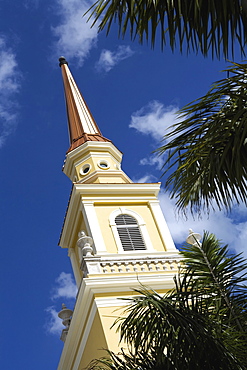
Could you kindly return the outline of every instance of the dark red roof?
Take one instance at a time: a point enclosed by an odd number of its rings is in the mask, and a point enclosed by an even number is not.
[[[83,133],[81,136],[73,140],[70,147],[67,152],[67,153],[78,147],[88,141],[108,142],[110,142],[112,141],[108,139],[99,134],[91,134]]]

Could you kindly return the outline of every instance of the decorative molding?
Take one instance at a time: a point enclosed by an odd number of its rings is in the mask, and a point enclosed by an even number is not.
[[[122,307],[126,306],[126,302],[127,303],[125,299],[122,299],[122,300],[117,297],[110,297],[104,298],[105,297],[101,298],[97,298],[96,297],[95,302],[98,308],[103,307]],[[132,296],[133,298],[133,295]]]
[[[104,275],[119,274],[123,275],[130,274],[140,274],[152,272],[161,272],[159,273],[170,272],[177,273],[180,267],[180,262],[181,258],[179,255],[175,256],[151,256],[147,255],[143,256],[131,256],[129,251],[126,257],[121,256],[119,257],[99,257],[95,256],[89,257],[84,257],[82,261],[81,268],[82,269],[84,278],[93,275]]]
[[[78,233],[78,236],[77,245],[80,249],[83,257],[84,256],[85,257],[90,256],[88,257],[93,256],[93,249],[92,247],[93,243],[93,239],[89,236],[87,236],[85,232],[83,230]]]

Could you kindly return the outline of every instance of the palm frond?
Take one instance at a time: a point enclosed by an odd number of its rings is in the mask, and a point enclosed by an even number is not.
[[[176,49],[176,44],[179,44],[180,51],[184,50],[196,52],[200,51],[206,57],[211,51],[212,57],[228,56],[229,52],[233,54],[234,50],[234,46],[237,42],[243,54],[247,39],[247,11],[240,0],[226,0],[222,1],[214,0],[179,0],[175,1],[171,0],[97,0],[89,10],[90,14],[90,18],[94,18],[93,25],[99,20],[99,31],[106,29],[107,34],[110,30],[113,22],[118,22],[119,34],[124,36],[128,30],[132,39],[138,37],[141,44],[146,39],[154,46],[156,38],[160,39],[162,49],[168,42],[172,50]]]
[[[158,149],[159,154],[167,153],[168,157],[164,165],[166,173],[172,171],[166,182],[166,188],[171,190],[171,196],[175,198],[179,210],[184,210],[189,206],[192,212],[199,212],[203,209],[209,209],[216,206],[220,209],[224,208],[228,210],[236,203],[243,202],[247,204],[247,86],[246,74],[247,70],[247,64],[240,64],[234,63],[226,71],[230,73],[230,77],[216,82],[205,96],[186,106],[179,112],[181,119],[179,123],[173,126],[173,130],[164,137],[169,142]]]
[[[222,369],[226,368],[231,369],[241,368],[236,357],[232,354],[219,338],[214,334],[218,325],[216,321],[210,320],[205,310],[203,301],[199,295],[191,295],[188,290],[184,291],[186,284],[185,280],[180,283],[181,290],[179,293],[175,291],[168,294],[163,297],[156,293],[145,288],[135,291],[141,295],[133,298],[131,306],[128,307],[125,313],[127,316],[123,319],[118,320],[121,339],[127,343],[129,347],[130,353],[136,357],[141,353],[150,354],[151,357],[155,359],[156,363],[165,365],[171,369]]]
[[[219,240],[212,234],[205,232],[203,238],[202,243],[194,243],[194,245],[186,244],[181,252],[184,258],[184,273],[183,277],[189,283],[186,291],[181,289],[176,292],[184,292],[190,295],[191,302],[193,302],[193,296],[201,296],[203,304],[203,313],[207,315],[212,321],[217,322],[215,335],[222,340],[229,349],[229,351],[235,354],[241,361],[247,367],[247,362],[245,354],[245,349],[247,341],[247,288],[246,284],[247,280],[247,261],[240,255],[229,254],[228,245],[222,246]]]

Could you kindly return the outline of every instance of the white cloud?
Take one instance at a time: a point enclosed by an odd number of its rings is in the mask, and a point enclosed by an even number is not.
[[[54,300],[59,300],[62,298],[66,300],[70,300],[70,304],[68,304],[68,308],[72,307],[71,306],[71,300],[75,300],[77,292],[77,288],[71,274],[69,273],[62,272],[55,281],[56,285],[52,290],[51,298],[54,302]],[[45,310],[48,314],[49,317],[45,325],[45,328],[48,333],[54,334],[58,334],[60,335],[64,327],[62,324],[62,320],[58,316],[58,312],[61,310],[57,311],[54,306],[50,306]]]
[[[139,110],[133,113],[131,117],[131,122],[129,127],[134,128],[138,131],[144,134],[153,136],[151,137],[157,141],[162,140],[163,136],[170,131],[169,127],[179,122],[179,118],[176,112],[180,109],[176,106],[172,105],[166,107],[160,102],[155,100],[150,102]]]
[[[224,245],[229,243],[229,247],[237,253],[243,252],[246,259],[247,257],[247,244],[246,246],[247,234],[247,211],[246,206],[242,205],[234,207],[234,212],[231,214],[227,214],[222,211],[218,211],[212,212],[208,215],[203,216],[199,219],[188,214],[186,219],[181,216],[179,217],[175,212],[175,201],[170,199],[167,193],[161,191],[159,199],[170,231],[175,243],[180,244],[184,243],[187,237],[190,228],[201,234],[205,231],[215,234],[217,238],[221,240]]]
[[[144,158],[140,160],[140,164],[143,165],[156,166],[154,167],[158,170],[162,170],[161,169],[164,163],[164,157],[163,155],[153,154],[151,156]]]
[[[142,176],[143,177],[137,179],[133,178],[133,182],[136,183],[148,183],[157,182],[157,178],[151,174],[149,174]]]
[[[57,0],[58,9],[57,11],[61,18],[61,24],[51,28],[57,40],[55,47],[58,55],[65,55],[66,58],[71,60],[72,58],[76,59],[77,63],[81,66],[88,55],[92,47],[96,46],[97,40],[97,26],[91,27],[91,23],[87,22],[88,16],[83,16],[93,3],[93,0]]]
[[[52,295],[52,300],[59,299],[57,298],[75,299],[77,292],[77,288],[71,274],[69,273],[62,272],[56,280],[56,286],[57,287],[53,288]]]
[[[20,85],[20,73],[18,70],[18,65],[16,60],[16,56],[10,47],[8,48],[4,39],[5,38],[0,37],[0,147],[4,144],[7,137],[15,130],[17,122],[17,108],[18,106],[15,100],[15,94],[19,91]]]
[[[126,59],[133,55],[134,53],[129,46],[119,46],[117,50],[118,51],[113,52],[109,50],[104,49],[101,53],[99,60],[96,64],[96,68],[99,72],[103,71],[108,72],[116,65],[121,62],[121,61]]]
[[[65,328],[62,323],[62,320],[58,317],[58,313],[52,305],[51,307],[49,307],[45,310],[49,315],[50,317],[45,326],[46,331],[49,333],[57,335],[61,335],[62,330]]]

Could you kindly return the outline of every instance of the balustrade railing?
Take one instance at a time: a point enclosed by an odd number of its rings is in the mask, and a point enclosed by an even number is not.
[[[112,258],[92,256],[93,257],[84,257],[82,261],[81,268],[84,274],[84,277],[90,274],[131,274],[135,273],[156,272],[173,271],[178,270],[180,264],[180,260],[176,257],[160,257],[160,256],[137,258]]]

